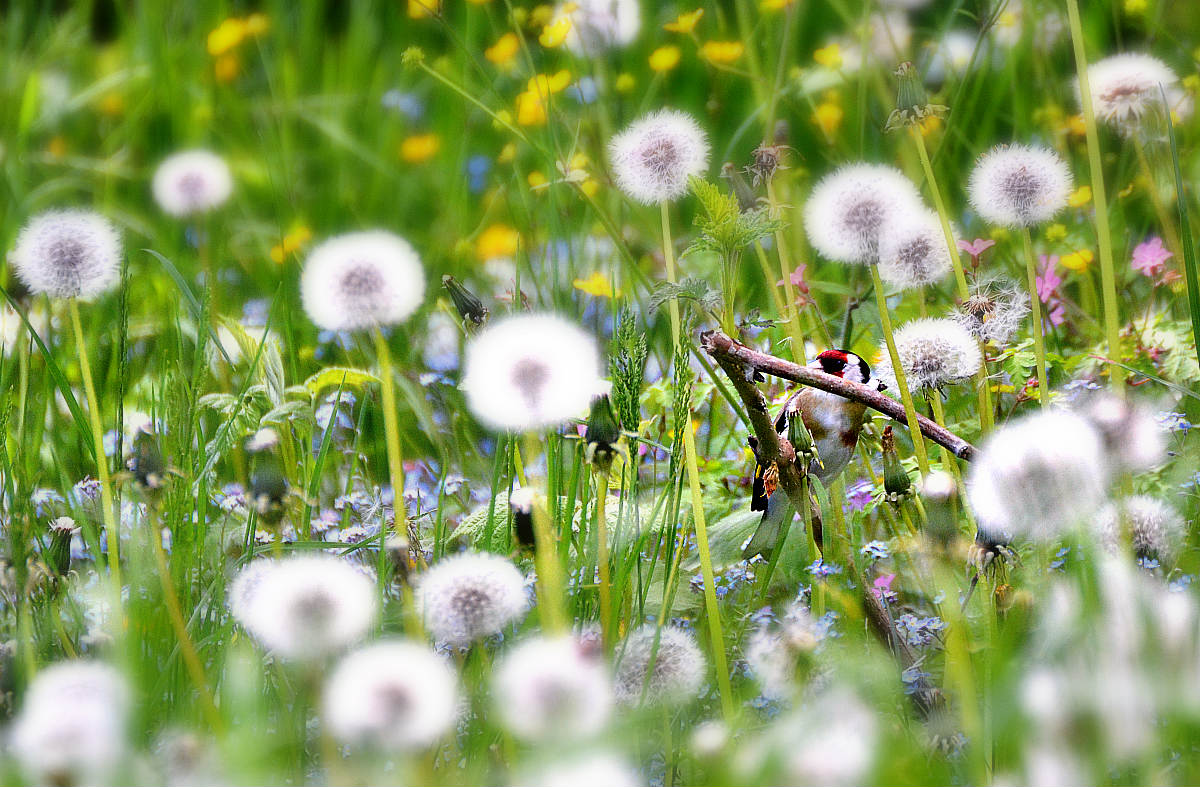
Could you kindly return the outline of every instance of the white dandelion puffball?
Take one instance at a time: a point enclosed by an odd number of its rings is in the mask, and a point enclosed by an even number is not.
[[[823,257],[839,262],[872,264],[877,262],[881,236],[894,218],[921,208],[921,200],[916,188],[899,170],[889,166],[859,163],[847,165],[822,178],[813,189],[804,208],[804,225],[813,246]]]
[[[1151,411],[1140,405],[1108,392],[1095,392],[1076,406],[1077,412],[1087,419],[1100,434],[1108,454],[1108,458],[1114,469],[1134,473],[1149,471],[1160,465],[1167,458],[1166,447],[1166,437]]]
[[[533,772],[524,774],[514,783],[536,787],[636,787],[647,783],[628,762],[616,754],[603,751],[595,751],[548,764]]]
[[[528,610],[528,599],[523,575],[512,562],[501,556],[488,553],[463,553],[443,559],[434,565],[420,578],[416,591],[417,606],[423,617],[427,630],[439,642],[458,647],[465,647],[475,641],[498,633],[506,626],[522,618]]]
[[[660,637],[656,625],[645,624],[627,637],[615,678],[615,687],[618,701],[635,706],[641,700],[645,686],[645,699],[649,702],[682,702],[696,696],[704,681],[707,666],[704,656],[691,633],[675,626],[663,626]],[[657,654],[653,648],[657,637],[658,641]],[[651,668],[652,654],[655,662]]]
[[[879,240],[879,273],[882,280],[898,288],[906,289],[928,285],[940,280],[952,270],[951,254],[938,213],[922,209],[912,214],[901,213],[889,225]]]
[[[183,217],[207,212],[224,204],[232,194],[233,182],[231,172],[225,160],[215,153],[205,150],[192,150],[173,154],[162,161],[157,168],[153,177],[152,188],[154,199],[166,214],[176,217]]]
[[[462,387],[466,395],[468,406],[478,419],[493,429],[518,432],[551,427],[587,411],[593,398],[606,390],[599,348],[595,339],[575,324],[552,314],[536,314],[512,317],[490,324],[467,344]]]
[[[1001,347],[1006,346],[1019,329],[1030,311],[1029,296],[1015,282],[1001,279],[978,280],[973,284],[967,300],[957,307],[954,317],[970,334],[982,342],[990,341]]]
[[[1072,172],[1060,155],[1051,149],[1022,145],[1002,145],[993,148],[980,157],[971,173],[968,185],[968,194],[971,205],[983,219],[993,224],[1010,227],[1026,227],[1049,220],[1066,207],[1073,183]]]
[[[343,234],[326,240],[311,251],[305,263],[301,279],[301,293],[304,308],[312,322],[321,328],[337,331],[354,331],[396,324],[410,316],[422,303],[426,288],[425,274],[418,254],[406,240],[383,229]]]
[[[527,740],[572,739],[586,738],[600,732],[610,719],[613,703],[611,681],[600,654],[590,650],[575,637],[539,638],[527,639],[514,647],[497,667],[494,681],[495,707],[505,726],[516,735]]]
[[[571,26],[564,43],[574,54],[582,56],[594,56],[606,50],[627,46],[636,39],[641,29],[641,10],[639,0],[576,0],[569,4],[575,7],[569,14]],[[555,13],[556,17],[565,11],[565,7],[560,5]]]
[[[330,733],[341,743],[390,751],[408,751],[429,747],[453,728],[458,716],[459,702],[457,675],[447,662],[426,646],[406,641],[386,640],[368,646],[343,658],[326,684],[323,697],[323,717]]]
[[[648,205],[672,201],[685,195],[689,189],[688,177],[702,175],[708,166],[710,149],[706,134],[693,117],[680,111],[664,109],[641,117],[609,141],[609,154],[617,187],[635,201]]]
[[[1137,557],[1172,562],[1185,538],[1186,528],[1184,520],[1174,508],[1159,499],[1146,495],[1135,495],[1124,499],[1118,504],[1110,503],[1099,513],[1094,522],[1097,534],[1104,549],[1114,554],[1118,551],[1123,537],[1122,532],[1123,522],[1129,529],[1133,551]]]
[[[818,648],[824,636],[819,625],[807,608],[798,603],[792,603],[776,625],[770,622],[759,626],[751,636],[745,650],[745,658],[751,672],[767,697],[783,700],[795,689],[798,665]]]
[[[1022,417],[993,432],[983,444],[977,457],[970,465],[967,483],[967,498],[981,529],[1047,541],[1088,519],[1103,502],[1110,477],[1102,437],[1087,420],[1071,412],[1053,410]]]
[[[108,783],[114,769],[125,759],[126,743],[125,729],[129,705],[129,691],[123,678],[114,668],[101,663],[85,661],[68,661],[52,665],[39,672],[28,688],[23,705],[10,730],[10,749],[27,772],[43,784]]]
[[[32,292],[58,298],[94,298],[116,286],[119,280],[123,255],[121,237],[111,221],[97,213],[86,210],[51,210],[34,216],[20,231],[9,261],[21,282]]]
[[[230,608],[236,619],[267,649],[286,659],[301,661],[316,660],[343,650],[366,635],[375,621],[378,609],[377,593],[373,582],[359,567],[337,557],[323,555],[298,557],[275,561],[255,561],[245,568],[234,581],[229,594]]]
[[[1192,103],[1186,92],[1180,88],[1178,77],[1166,63],[1149,55],[1138,53],[1125,53],[1105,58],[1088,67],[1087,74],[1095,115],[1124,133],[1131,133],[1147,113],[1163,106],[1164,92],[1168,108],[1181,116],[1190,115]],[[1080,85],[1076,83],[1076,97],[1080,96]]]
[[[825,690],[791,718],[783,721],[779,727],[786,739],[782,741],[786,766],[791,777],[799,783],[838,786],[865,784],[875,756],[878,733],[878,722],[874,712],[849,690],[836,687]]]
[[[893,332],[896,350],[911,390],[936,389],[972,376],[982,367],[982,354],[974,337],[954,319],[923,318],[908,322]],[[895,373],[890,355],[885,345],[876,366],[876,375],[894,391],[898,389]]]

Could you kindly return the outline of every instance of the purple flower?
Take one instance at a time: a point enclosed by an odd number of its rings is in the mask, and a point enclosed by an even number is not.
[[[1056,267],[1059,259],[1058,255],[1039,255],[1039,271],[1036,279],[1036,283],[1039,299],[1044,303],[1048,303],[1063,281],[1056,273]]]
[[[805,280],[805,275],[807,267],[807,263],[799,263],[789,276],[791,284],[804,293],[809,293],[809,288]],[[776,284],[778,286],[784,286],[784,280],[780,279]]]
[[[845,489],[845,511],[852,512],[864,510],[872,501],[872,496],[873,486],[869,480],[865,479],[859,479]]]
[[[974,265],[978,265],[978,261],[983,252],[995,245],[996,240],[978,238],[973,241],[958,240],[957,245],[960,250],[968,253],[971,257]]]
[[[1163,273],[1166,261],[1174,255],[1164,247],[1162,238],[1156,236],[1136,246],[1133,251],[1132,258],[1132,267],[1148,277],[1152,278]]]
[[[825,563],[820,557],[804,569],[809,573],[822,578],[842,573],[842,567],[835,564]]]

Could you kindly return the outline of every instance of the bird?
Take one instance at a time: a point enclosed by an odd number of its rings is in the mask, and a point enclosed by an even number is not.
[[[815,452],[804,469],[827,486],[841,473],[852,458],[866,418],[866,405],[813,387],[804,387],[788,398],[773,427],[782,436],[788,436],[790,422],[798,413],[801,422],[811,437]],[[785,494],[776,492],[778,484],[778,470],[773,461],[765,462],[759,452],[757,439],[751,436],[749,442],[756,459],[751,509],[764,512],[761,522],[743,551],[743,559],[749,559],[759,554],[766,556],[775,548],[781,527],[793,514]],[[867,385],[879,391],[885,390],[887,385],[873,377],[867,361],[847,350],[831,349],[819,354],[808,367],[839,378]],[[803,462],[802,453],[797,446],[798,460]],[[819,517],[814,517],[814,523],[819,523]]]

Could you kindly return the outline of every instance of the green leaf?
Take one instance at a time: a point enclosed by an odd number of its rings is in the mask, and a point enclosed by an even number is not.
[[[340,367],[328,367],[314,374],[305,380],[304,385],[314,397],[326,388],[339,386],[348,387],[363,387],[369,384],[378,384],[382,381],[376,376],[366,371],[352,368]]]

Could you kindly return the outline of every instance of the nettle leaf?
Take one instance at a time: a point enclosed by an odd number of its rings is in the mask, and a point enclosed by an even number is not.
[[[676,284],[665,282],[659,283],[650,295],[649,306],[651,312],[657,311],[662,305],[673,299],[693,302],[702,309],[709,312],[715,312],[720,310],[722,305],[722,298],[719,292],[711,287],[706,280],[694,278],[687,278]]]
[[[771,235],[783,226],[783,222],[770,218],[767,207],[742,212],[736,196],[707,181],[693,177],[690,181],[691,188],[701,205],[701,212],[694,221],[701,234],[684,252],[684,256],[703,251],[717,252],[727,262],[736,259],[744,247]]]
[[[381,382],[379,378],[369,372],[359,369],[340,367],[329,367],[320,371],[306,379],[304,385],[314,397],[326,388],[342,386],[347,387],[363,387],[369,384],[377,384]]]

